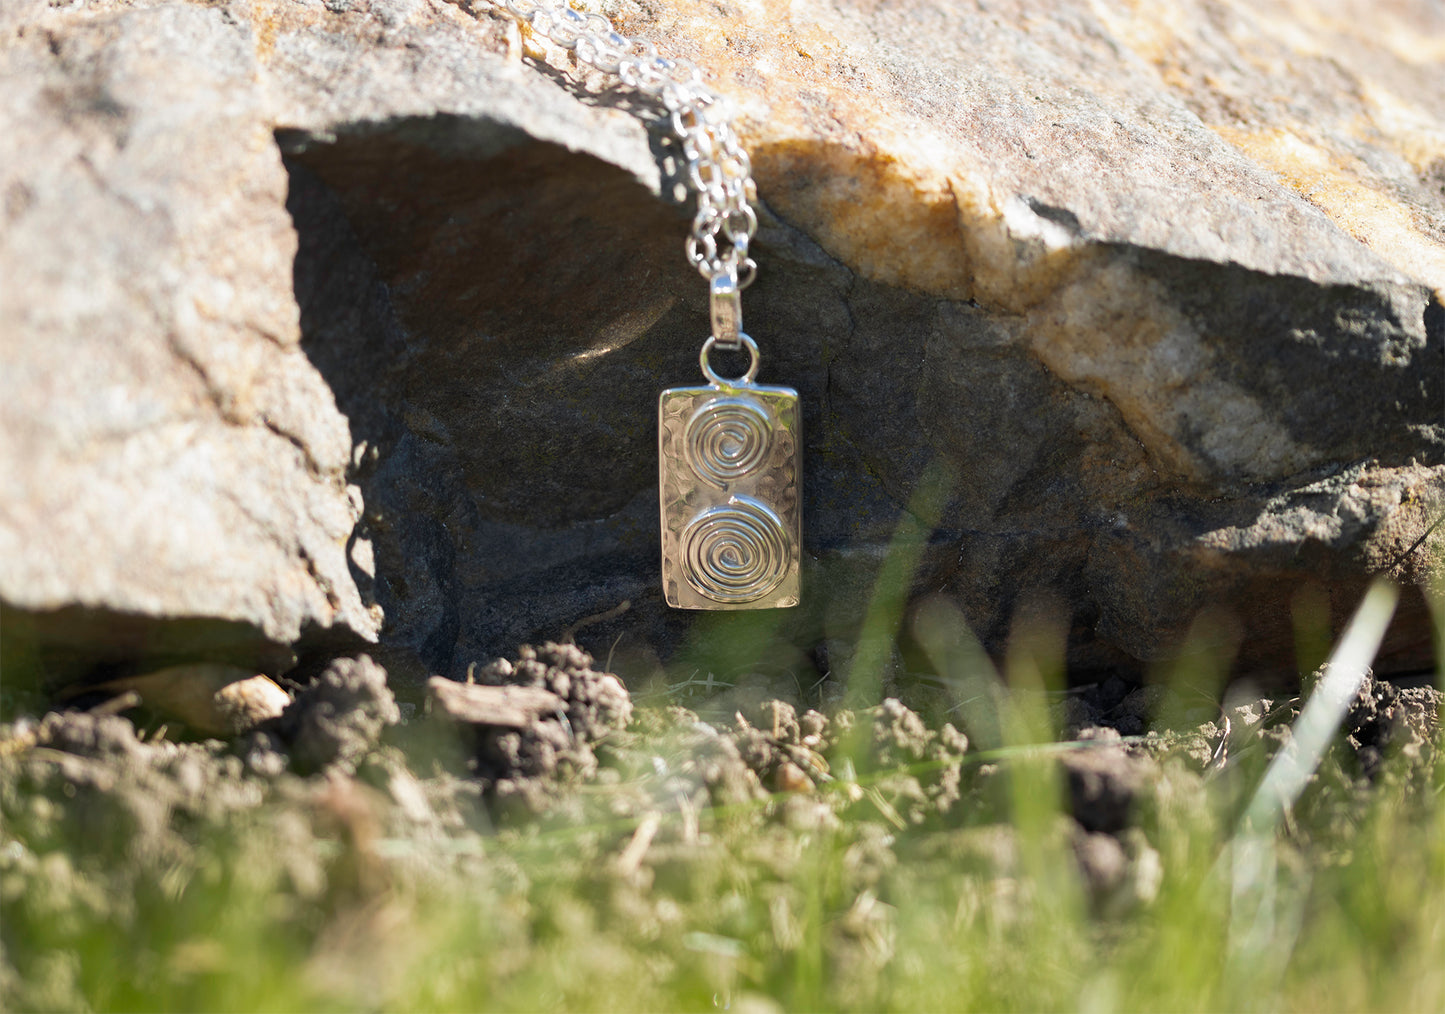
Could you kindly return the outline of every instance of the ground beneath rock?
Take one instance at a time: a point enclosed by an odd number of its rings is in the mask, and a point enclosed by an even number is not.
[[[1201,891],[1202,861],[1229,847],[1232,814],[1287,737],[1298,699],[1237,701],[1191,727],[1165,693],[1098,688],[1057,697],[1058,739],[983,749],[970,742],[968,707],[921,715],[892,697],[871,708],[825,712],[764,699],[711,722],[676,704],[635,708],[621,682],[574,645],[547,644],[474,670],[472,711],[434,692],[430,707],[403,721],[380,666],[367,657],[335,659],[266,727],[229,741],[170,742],[115,714],[70,711],[14,720],[0,730],[0,904],[0,996],[8,1009],[146,1006],[162,996],[183,1007],[455,1006],[668,1007],[858,1007],[946,1005],[951,982],[988,1007],[1032,1006],[1082,987],[1089,971],[1133,964],[1185,890]],[[1337,869],[1330,857],[1388,829],[1405,869],[1434,855],[1410,850],[1440,805],[1439,692],[1367,679],[1280,847],[1284,868]],[[1063,969],[1030,980],[1009,949]],[[1229,1007],[1228,961],[1205,995]],[[1400,826],[1378,824],[1382,800],[1393,799]],[[1144,725],[1131,735],[1095,721],[1106,716]],[[548,701],[546,708],[496,707],[496,701]],[[1190,917],[1205,920],[1228,917],[1207,903]]]

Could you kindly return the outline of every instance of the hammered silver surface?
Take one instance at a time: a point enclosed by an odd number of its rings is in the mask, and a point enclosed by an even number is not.
[[[659,478],[662,533],[662,575],[665,598],[671,607],[697,609],[745,609],[790,607],[798,603],[801,531],[798,393],[791,389],[742,382],[663,390],[659,405]]]

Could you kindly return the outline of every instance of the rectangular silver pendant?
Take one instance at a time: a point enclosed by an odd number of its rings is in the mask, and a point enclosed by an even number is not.
[[[801,536],[801,451],[799,402],[796,390],[741,380],[663,390],[659,405],[659,475],[662,541],[662,581],[667,604],[675,608],[720,610],[794,607],[798,604]]]

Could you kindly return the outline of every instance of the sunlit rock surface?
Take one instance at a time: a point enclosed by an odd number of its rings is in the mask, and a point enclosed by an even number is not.
[[[291,276],[297,238],[284,206],[288,180],[273,139],[251,38],[220,11],[176,4],[95,16],[81,9],[54,17],[42,3],[4,26],[0,59],[0,448],[0,589],[7,651],[32,631],[80,658],[235,652],[252,662],[299,638],[306,628],[375,636],[376,620],[364,610],[344,551],[358,512],[345,480],[352,442],[327,384],[303,353]]]
[[[695,60],[736,104],[759,188],[761,276],[745,300],[746,327],[764,348],[763,381],[796,385],[806,402],[805,606],[776,618],[778,638],[804,655],[826,635],[848,637],[906,508],[927,522],[914,590],[950,596],[989,646],[1001,645],[1018,603],[1046,595],[1067,611],[1074,668],[1132,667],[1171,654],[1201,608],[1219,605],[1239,617],[1243,668],[1292,669],[1291,601],[1311,585],[1339,619],[1375,572],[1419,583],[1445,536],[1422,537],[1445,506],[1445,13],[1421,3],[1055,3],[595,5],[623,31]],[[292,371],[317,422],[287,446],[322,461],[306,478],[263,483],[270,503],[299,482],[339,510],[349,481],[365,503],[357,526],[331,524],[327,552],[301,550],[310,521],[273,525],[237,581],[258,589],[310,553],[335,602],[236,608],[228,574],[162,537],[151,557],[199,559],[155,612],[246,619],[284,642],[302,621],[368,633],[379,611],[392,674],[464,671],[466,663],[630,602],[632,607],[583,631],[643,665],[693,638],[699,618],[663,608],[656,577],[655,398],[660,387],[697,382],[696,351],[708,328],[704,287],[680,254],[689,217],[654,109],[480,2],[257,0],[206,5],[94,4],[82,12],[19,4],[1,20],[9,77],[47,75],[49,94],[86,95],[102,125],[113,88],[82,41],[104,31],[146,38],[157,66],[224,65],[234,84],[146,98],[144,116],[186,97],[186,118],[167,119],[168,156],[144,135],[127,146],[164,218],[197,173],[251,216],[133,241],[145,256],[103,257],[109,215],[141,215],[97,183],[96,212],[40,229],[31,206],[9,196],[0,265],[31,265],[71,248],[98,288],[164,278],[168,293],[219,278],[280,315],[258,370],[267,386]],[[134,496],[170,495],[157,462],[108,458],[70,412],[10,379],[6,412],[60,423],[6,430],[6,470],[48,456],[54,475],[95,476]],[[28,307],[77,306],[77,290],[41,274],[21,305],[0,302],[7,363],[43,347],[32,373],[67,378],[89,334],[71,309],[52,327]],[[114,140],[60,131],[60,110],[0,105],[22,160],[4,162],[8,196],[50,164],[82,165]],[[83,567],[53,567],[44,601],[129,608],[144,583],[123,533],[87,524],[83,552],[115,573],[96,591]],[[245,337],[114,300],[103,305],[118,334],[93,356],[193,346],[222,362]],[[30,576],[45,570],[37,543],[43,484],[9,485],[0,534]],[[84,376],[62,384],[112,428],[136,397],[179,398],[180,384],[151,373],[108,402]],[[1419,596],[1406,598],[1383,668],[1420,666],[1429,649]],[[176,512],[192,519],[237,498],[231,490],[173,484]],[[155,25],[203,25],[224,60]],[[34,609],[34,577],[0,585],[6,603]],[[256,427],[202,428],[191,447],[214,448]],[[222,167],[249,158],[260,185],[244,187]],[[145,418],[130,441],[154,440],[163,424]]]

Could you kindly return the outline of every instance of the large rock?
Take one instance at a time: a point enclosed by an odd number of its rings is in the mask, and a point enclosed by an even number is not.
[[[764,380],[795,384],[805,397],[807,605],[760,622],[799,648],[850,631],[873,594],[875,568],[909,509],[930,527],[914,586],[951,595],[989,645],[1001,643],[1018,602],[1044,592],[1068,605],[1075,667],[1131,666],[1170,653],[1199,609],[1222,602],[1241,613],[1248,667],[1290,667],[1290,598],[1307,582],[1326,584],[1341,614],[1372,572],[1422,581],[1443,536],[1415,545],[1441,510],[1445,426],[1445,69],[1427,54],[1445,38],[1445,21],[1422,1],[1364,17],[1348,3],[1093,4],[644,6],[628,1],[605,6],[621,29],[696,60],[738,104],[759,187],[761,277],[745,302],[747,328],[764,345]],[[210,405],[189,448],[220,449],[286,434],[296,467],[273,449],[246,522],[218,519],[216,545],[250,550],[194,555],[184,539],[229,493],[192,483],[173,536],[142,544],[155,559],[197,561],[155,578],[173,597],[147,599],[112,504],[82,524],[19,527],[4,556],[28,561],[0,598],[32,610],[70,602],[160,615],[240,618],[284,642],[304,623],[371,632],[339,554],[350,524],[321,520],[343,497],[346,436],[317,371],[350,424],[351,474],[366,507],[349,549],[361,597],[381,610],[391,671],[461,673],[469,662],[630,601],[633,608],[592,632],[663,656],[704,629],[744,622],[764,653],[757,619],[668,613],[656,587],[654,412],[659,387],[696,381],[696,350],[707,329],[705,290],[679,253],[689,214],[668,173],[666,137],[643,104],[480,3],[237,1],[215,7],[118,5],[112,15],[30,11],[7,43],[8,76],[49,77],[2,100],[30,162],[85,165],[80,154],[122,152],[91,177],[97,209],[22,246],[7,235],[0,257],[94,265],[96,285],[39,275],[23,306],[81,308],[111,283],[141,292],[147,323],[105,301],[107,363],[149,348],[166,363],[196,359],[196,379],[151,371],[157,402]],[[49,474],[85,476],[143,499],[176,491],[172,415],[124,416],[140,398],[99,398],[76,350],[98,334],[78,309],[54,323],[1,302],[9,350],[58,349],[32,367],[138,445],[171,448],[152,458],[105,455],[95,430],[6,426],[5,463],[48,456]],[[183,159],[158,144],[116,145],[117,122],[23,96],[81,94],[112,61],[83,41],[104,32],[147,41],[146,59],[214,85],[134,93],[132,118],[195,136]],[[103,185],[130,160],[153,162],[163,208],[211,194],[210,218],[169,214],[176,231],[144,239],[147,205]],[[1419,666],[1428,642],[1418,597],[1398,624],[1383,667]],[[61,568],[43,584],[43,541],[64,532],[110,579]],[[228,316],[170,309],[220,278],[244,296]],[[5,489],[4,526],[17,511],[65,518],[38,483]],[[259,401],[195,395],[196,382],[252,390],[211,362],[245,362]],[[286,157],[294,238],[281,215],[273,131]],[[247,527],[305,490],[309,509]],[[277,575],[309,559],[309,578],[278,586]],[[218,200],[216,179],[256,181]],[[296,304],[306,361],[293,353]],[[297,242],[294,278],[276,278]]]
[[[303,352],[291,274],[297,239],[284,207],[288,183],[272,134],[251,37],[220,10],[178,4],[118,13],[47,18],[40,3],[34,19],[11,27],[0,50],[0,278],[0,591],[8,642],[24,632],[63,652],[125,660],[138,654],[238,653],[244,660],[276,665],[273,648],[297,641],[306,628],[347,629],[351,636],[374,636],[377,622],[361,603],[345,557],[358,506],[344,479],[352,448],[348,428],[325,381]]]

